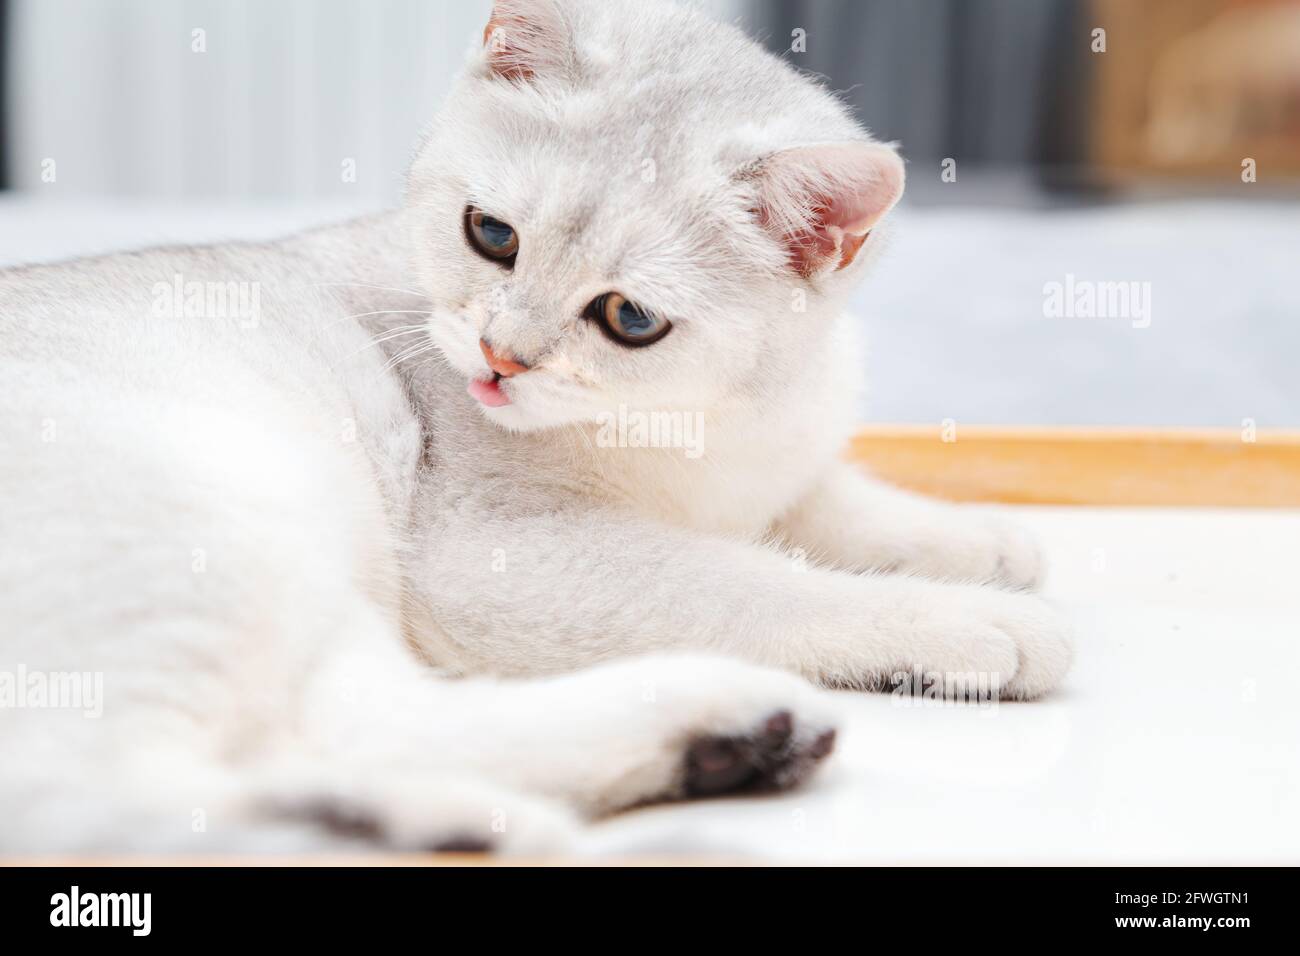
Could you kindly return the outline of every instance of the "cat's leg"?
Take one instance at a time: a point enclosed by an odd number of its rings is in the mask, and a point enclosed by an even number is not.
[[[782,791],[803,783],[832,751],[836,733],[832,703],[794,675],[732,659],[687,655],[654,655],[613,662],[558,677],[498,683],[471,679],[455,689],[466,733],[440,748],[442,756],[503,781],[568,803],[586,814],[599,815],[651,802],[731,794]]]
[[[435,777],[473,775],[508,789],[558,801],[585,814],[601,814],[650,802],[728,793],[782,790],[802,782],[832,750],[835,735],[833,710],[825,697],[796,676],[736,660],[698,655],[655,655],[615,661],[564,675],[530,680],[441,679],[399,647],[358,644],[351,653],[334,657],[308,683],[303,717],[309,743],[303,753],[320,755],[320,761],[350,768],[355,777],[389,784],[417,772]],[[511,811],[504,800],[481,806],[484,822]],[[418,820],[418,811],[403,797],[388,814]],[[383,801],[360,798],[354,802],[380,807]]]
[[[275,403],[257,402],[258,416],[164,403],[186,428],[151,426],[150,408],[108,398],[90,406],[100,414],[58,414],[79,428],[38,455],[25,445],[0,461],[0,497],[26,502],[7,519],[0,555],[0,674],[60,675],[72,704],[0,710],[0,852],[301,853],[492,846],[519,853],[563,846],[572,830],[571,812],[560,805],[463,772],[453,766],[377,765],[315,743],[303,688],[328,661],[355,649],[382,658],[403,646],[396,606],[400,572],[365,458],[292,428],[278,428]],[[490,809],[506,812],[506,830]]]
[[[120,747],[114,737],[52,734],[39,728],[3,736],[7,775],[0,796],[0,853],[151,853],[202,856],[233,853],[260,854],[489,851],[513,854],[540,854],[570,849],[578,833],[574,813],[562,803],[474,775],[443,760],[437,768],[413,745],[405,767],[337,759],[306,747],[286,747],[251,762],[223,759],[211,753],[211,740],[156,712],[149,735],[136,731],[129,747]]]
[[[1071,629],[1051,608],[1036,597],[982,586],[940,583],[906,575],[857,574],[831,570],[771,549],[645,522],[613,510],[571,510],[531,516],[475,513],[470,500],[462,500],[455,515],[440,514],[415,574],[443,637],[424,646],[430,657],[463,670],[517,674],[553,672],[647,651],[708,650],[791,670],[828,685],[879,688],[912,674],[955,695],[994,691],[1011,698],[1035,698],[1059,683],[1071,660]]]
[[[1044,556],[1033,537],[1014,522],[989,509],[943,503],[885,485],[845,463],[836,463],[819,484],[777,523],[776,531],[788,544],[806,553],[809,559],[851,571],[878,570],[902,572],[955,581],[993,583],[1034,590],[1041,584],[1045,570]]]
[[[377,768],[362,762],[330,767],[276,767],[270,776],[256,780],[239,811],[251,833],[259,827],[295,827],[314,834],[318,847],[338,852],[487,852],[512,855],[538,855],[570,851],[580,830],[577,816],[563,803],[453,768],[414,771],[391,767]],[[418,768],[430,764],[430,755],[412,750],[408,761]]]
[[[171,606],[165,619],[136,624],[79,656],[87,672],[69,672],[82,705],[0,711],[0,752],[5,755],[0,801],[0,852],[347,853],[475,849],[534,854],[564,849],[573,841],[574,813],[564,805],[476,774],[469,762],[439,757],[458,710],[440,705],[439,680],[406,649],[390,613],[346,580],[297,578],[298,566],[263,543],[263,549],[243,548],[230,569],[268,580],[273,566],[287,590],[264,589],[262,605],[249,617]],[[49,670],[39,658],[32,674]],[[0,655],[0,670],[13,670]]]

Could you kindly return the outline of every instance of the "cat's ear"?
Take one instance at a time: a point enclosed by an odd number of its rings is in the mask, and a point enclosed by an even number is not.
[[[492,13],[484,31],[484,45],[490,72],[507,79],[525,81],[552,68],[562,66],[567,57],[569,46],[567,27],[557,8],[556,0],[495,0]]]
[[[892,147],[883,144],[850,142],[790,148],[770,155],[750,171],[758,180],[758,206],[756,212],[761,225],[786,245],[791,265],[804,278],[850,266],[873,228],[903,195],[904,171],[902,160]]]

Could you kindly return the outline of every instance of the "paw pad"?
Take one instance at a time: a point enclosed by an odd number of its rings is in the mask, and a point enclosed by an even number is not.
[[[795,786],[809,776],[819,762],[833,751],[836,731],[829,729],[809,739],[796,732],[794,716],[784,709],[771,715],[752,734],[735,736],[709,736],[696,739],[688,746],[685,763],[684,790],[687,796],[696,797],[735,793],[783,790]]]

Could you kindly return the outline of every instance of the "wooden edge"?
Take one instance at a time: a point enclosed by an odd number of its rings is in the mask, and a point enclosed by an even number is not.
[[[68,856],[0,858],[0,868],[109,868],[132,867],[165,868],[418,868],[443,867],[542,868],[610,868],[621,867],[656,868],[702,867],[733,868],[849,867],[858,868],[1011,867],[1061,868],[1094,867],[1114,869],[1115,861],[1082,855],[1064,855],[1050,862],[1031,857],[1000,858],[993,854],[984,859],[946,859],[875,858],[865,854],[861,859],[769,861],[752,857],[736,858],[721,856],[542,857],[500,857],[487,854],[382,854],[341,857],[306,855],[290,857],[244,856],[138,856],[90,857]],[[1295,867],[1297,862],[1245,857],[1214,862],[1214,866]],[[1178,867],[1186,863],[1154,856],[1140,863],[1145,866]]]
[[[597,868],[634,866],[651,868],[694,867],[752,867],[769,864],[757,862],[753,859],[705,855],[695,856],[578,857],[574,856],[530,857],[501,856],[485,853],[377,853],[370,855],[342,856],[323,854],[304,854],[296,856],[247,855],[188,855],[42,856],[0,857],[0,868],[109,868],[132,867],[167,868],[284,868],[291,867],[330,868],[527,867],[576,867]]]
[[[949,423],[945,425],[871,425],[862,427],[850,442],[849,457],[885,481],[932,496],[958,501],[1058,505],[1300,508],[1300,432],[1244,429],[1131,429],[1125,428],[968,426]]]

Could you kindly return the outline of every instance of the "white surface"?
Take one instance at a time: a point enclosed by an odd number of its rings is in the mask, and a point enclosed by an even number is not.
[[[1048,592],[1078,624],[1077,664],[1061,690],[1041,702],[985,707],[916,703],[884,695],[836,694],[845,714],[837,754],[820,779],[801,791],[774,798],[714,801],[638,811],[599,825],[589,844],[593,852],[700,852],[703,847],[730,856],[815,862],[1300,862],[1300,699],[1294,686],[1300,670],[1300,597],[1294,579],[1300,563],[1300,512],[1016,508],[1044,538],[1053,562]]]

